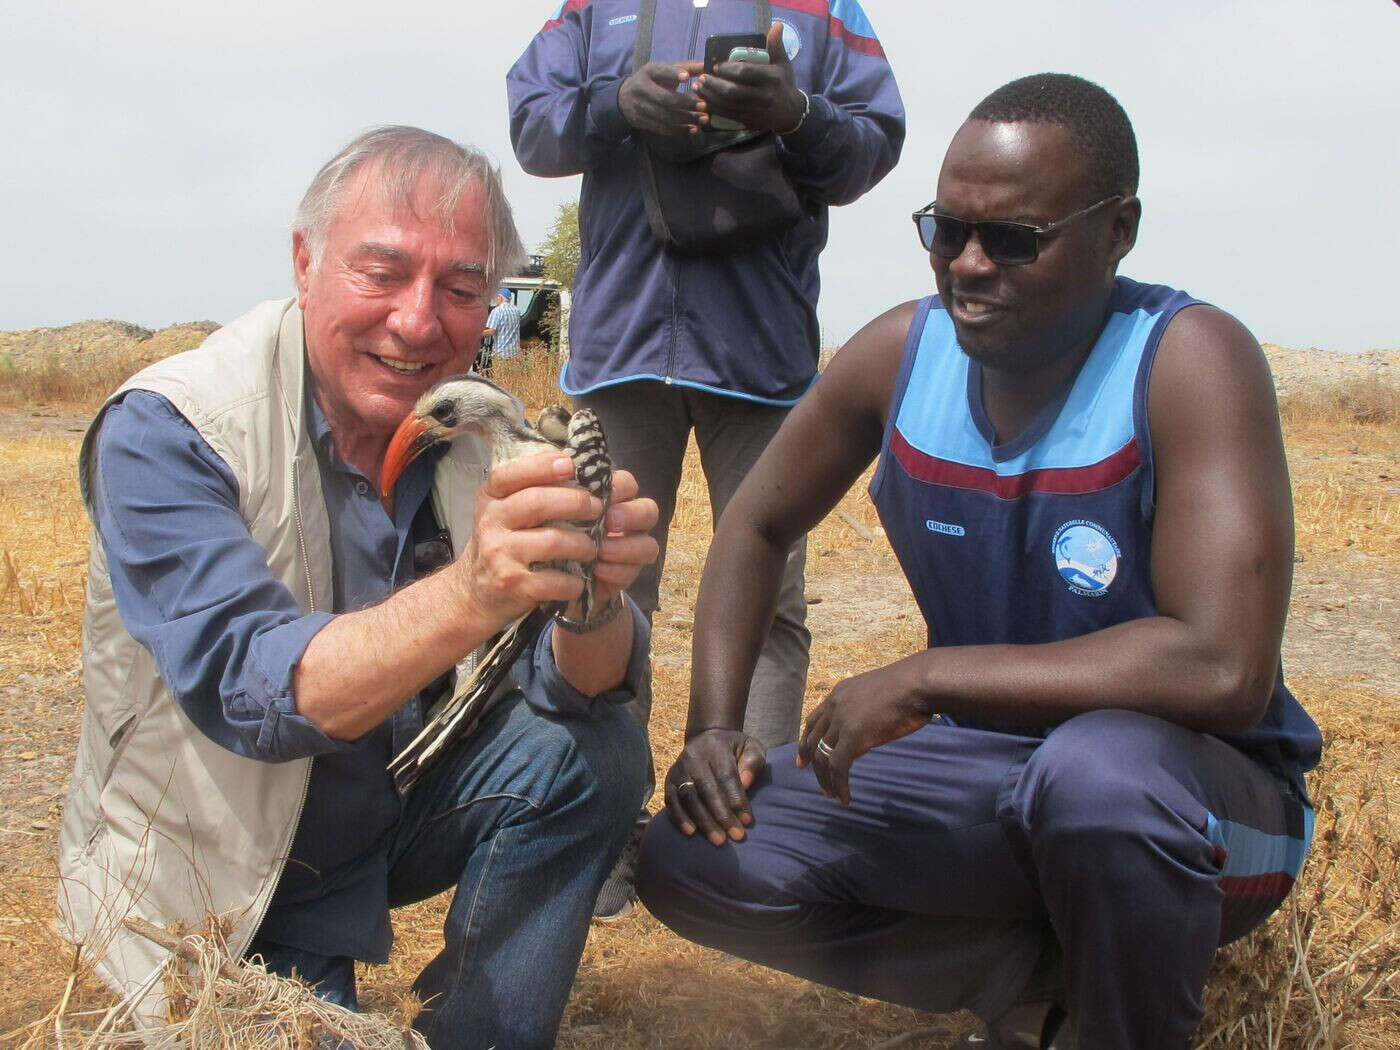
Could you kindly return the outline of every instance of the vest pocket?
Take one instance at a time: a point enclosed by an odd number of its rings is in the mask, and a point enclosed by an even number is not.
[[[99,841],[105,834],[108,829],[108,825],[104,814],[99,810],[92,829],[81,849],[81,856],[85,859],[90,858]]]

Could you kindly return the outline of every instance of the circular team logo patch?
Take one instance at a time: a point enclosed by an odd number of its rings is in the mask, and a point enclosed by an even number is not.
[[[795,27],[785,20],[776,19],[782,26],[783,47],[790,62],[794,60],[801,48],[800,37]]]
[[[1121,552],[1117,543],[1108,531],[1097,523],[1082,519],[1075,519],[1062,524],[1055,533],[1052,543],[1052,551],[1058,571],[1072,592],[1083,596],[1098,597],[1105,595],[1117,574]]]

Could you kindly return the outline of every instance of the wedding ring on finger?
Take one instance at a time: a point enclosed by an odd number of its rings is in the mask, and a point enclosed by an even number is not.
[[[817,751],[829,759],[834,755],[834,747],[824,739],[819,739],[815,746]]]

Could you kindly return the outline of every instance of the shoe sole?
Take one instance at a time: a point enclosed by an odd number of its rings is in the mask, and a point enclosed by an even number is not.
[[[624,920],[636,910],[635,902],[629,900],[622,909],[612,913],[604,915],[596,914],[592,915],[591,920],[594,924],[609,925],[618,923]]]

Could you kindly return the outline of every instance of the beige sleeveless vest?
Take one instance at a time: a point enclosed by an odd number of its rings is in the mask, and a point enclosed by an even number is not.
[[[162,968],[168,953],[122,926],[125,916],[201,928],[210,913],[232,921],[229,952],[241,957],[262,919],[281,874],[304,802],[312,759],[270,764],[232,754],[203,735],[168,693],[150,653],[127,634],[118,615],[103,548],[93,532],[81,654],[86,707],[59,843],[59,918],[65,936],[81,946],[101,978],[149,1019],[163,1009]],[[329,531],[316,458],[307,427],[302,315],[293,299],[264,303],[212,335],[198,348],[150,366],[118,390],[144,389],[165,396],[230,468],[237,481],[240,511],[271,570],[309,612],[331,608],[332,577]],[[469,537],[475,492],[489,462],[480,442],[459,439],[436,470],[434,504],[460,552]],[[80,454],[80,486],[90,517],[93,509],[94,449],[106,405],[85,435]]]

